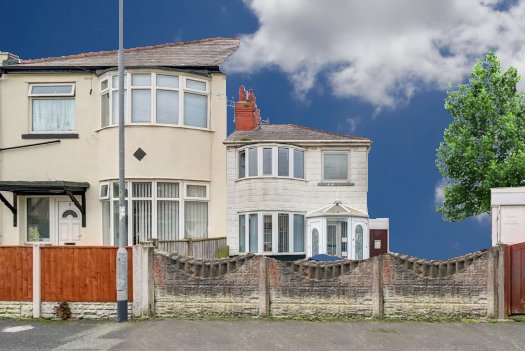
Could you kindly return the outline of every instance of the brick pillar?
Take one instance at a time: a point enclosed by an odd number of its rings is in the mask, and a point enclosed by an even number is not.
[[[372,318],[379,318],[383,317],[383,303],[384,305],[383,296],[383,285],[382,272],[383,256],[381,255],[372,258],[372,306]]]

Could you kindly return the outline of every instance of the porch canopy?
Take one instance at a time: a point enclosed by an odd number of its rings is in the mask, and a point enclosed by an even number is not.
[[[339,201],[335,201],[334,203],[319,209],[306,214],[306,218],[319,217],[336,217],[341,216],[346,217],[348,216],[353,217],[368,218],[368,214],[362,211],[351,207],[346,205]]]
[[[17,204],[17,195],[28,196],[33,196],[37,195],[42,196],[50,196],[67,195],[80,211],[82,215],[82,227],[86,227],[86,201],[85,194],[90,185],[86,182],[49,181],[0,181],[0,199],[13,214],[13,226],[17,227],[17,215],[18,211]],[[1,192],[13,192],[13,205],[5,198]],[[80,202],[76,199],[75,195],[81,196],[81,200]]]

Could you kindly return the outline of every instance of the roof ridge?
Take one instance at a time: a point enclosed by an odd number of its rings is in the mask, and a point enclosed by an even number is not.
[[[232,38],[216,37],[214,38],[210,38],[188,41],[183,41],[160,44],[140,47],[130,48],[123,49],[125,53],[132,52],[155,49],[166,47],[182,46],[184,45],[200,43],[215,41],[220,40],[235,40],[240,41],[240,38]],[[81,58],[100,56],[108,55],[118,53],[118,50],[110,50],[108,51],[99,51],[69,55],[43,58],[35,59],[21,60],[21,64],[28,64],[53,61],[58,60]]]
[[[345,137],[354,139],[363,140],[371,140],[368,138],[360,137],[344,134],[337,133],[324,130],[293,124],[287,123],[283,123],[285,124],[269,124],[272,125],[284,125],[301,128],[307,130],[313,131],[316,132],[320,132],[335,136]]]

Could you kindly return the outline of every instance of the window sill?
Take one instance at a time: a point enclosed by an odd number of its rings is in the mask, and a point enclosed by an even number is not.
[[[289,180],[306,182],[306,180],[302,178],[298,178],[282,176],[253,176],[249,177],[239,178],[235,181],[238,182],[248,180],[253,180],[260,179],[258,180],[265,179],[276,179]]]
[[[336,182],[322,181],[324,182],[320,182],[316,185],[321,186],[354,186],[354,183],[350,182]]]
[[[80,134],[76,133],[31,133],[29,134],[23,134],[21,135],[22,139],[78,139]]]

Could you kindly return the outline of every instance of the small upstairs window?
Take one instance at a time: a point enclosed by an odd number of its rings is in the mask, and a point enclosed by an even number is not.
[[[31,124],[31,132],[70,132],[76,130],[75,121],[75,105],[74,100],[75,88],[75,84],[70,83],[68,84],[30,84],[29,89]]]
[[[326,181],[331,181],[340,182],[348,180],[348,152],[323,152],[323,179]]]

